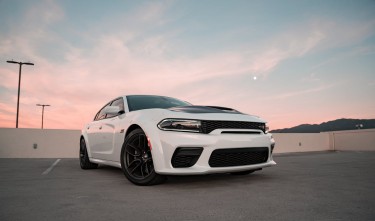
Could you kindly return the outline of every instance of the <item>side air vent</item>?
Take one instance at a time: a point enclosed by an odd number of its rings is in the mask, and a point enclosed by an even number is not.
[[[172,158],[172,166],[175,168],[185,168],[193,166],[198,160],[203,150],[203,148],[201,147],[180,147],[175,150],[175,151]]]

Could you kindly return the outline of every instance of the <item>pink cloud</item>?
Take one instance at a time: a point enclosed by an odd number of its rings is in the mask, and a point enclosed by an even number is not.
[[[47,6],[33,7],[25,18],[30,21],[29,25],[39,24],[35,30],[27,29],[21,31],[26,37],[10,38],[0,40],[0,52],[8,54],[14,51],[22,51],[24,58],[32,58],[36,67],[24,67],[22,80],[20,126],[25,127],[40,127],[40,108],[36,107],[35,103],[47,103],[53,105],[46,109],[46,128],[80,129],[85,122],[90,121],[101,106],[111,99],[123,94],[152,94],[169,95],[198,104],[222,105],[236,108],[244,112],[269,117],[275,128],[302,120],[304,116],[295,117],[293,121],[284,119],[292,115],[286,112],[273,114],[273,101],[286,100],[296,96],[314,93],[332,88],[336,85],[325,85],[308,89],[291,91],[272,96],[233,85],[203,83],[221,78],[226,79],[257,75],[261,79],[267,77],[284,61],[338,45],[347,44],[367,36],[373,29],[373,24],[339,24],[322,21],[294,26],[251,47],[229,52],[224,51],[214,54],[205,54],[194,57],[178,56],[170,58],[166,55],[169,50],[176,50],[171,42],[179,32],[175,31],[158,35],[148,36],[145,33],[152,24],[162,25],[168,22],[163,16],[168,5],[156,3],[145,4],[130,15],[125,15],[120,21],[122,29],[118,29],[119,24],[111,24],[115,27],[113,32],[96,36],[86,36],[92,43],[90,48],[75,47],[44,28],[64,18],[64,11],[51,1],[47,1]],[[33,46],[42,40],[57,39],[65,48],[64,57],[65,61],[55,62],[40,55]],[[13,126],[15,119],[16,94],[5,97],[0,106],[1,113],[0,126],[4,127]],[[0,70],[0,86],[16,92],[18,78],[18,66],[8,66]],[[339,35],[348,36],[339,41],[336,40]],[[131,25],[127,20],[131,15],[134,19]],[[20,29],[15,29],[13,34],[21,33]],[[187,92],[180,88],[192,88]],[[16,45],[15,49],[9,45]],[[141,40],[138,36],[144,36]]]

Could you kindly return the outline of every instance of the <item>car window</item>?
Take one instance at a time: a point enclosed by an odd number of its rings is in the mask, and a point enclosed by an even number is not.
[[[98,114],[99,116],[100,111],[95,115],[94,120],[95,122],[98,118]]]
[[[127,100],[129,108],[129,111],[133,111],[145,109],[156,108],[160,108],[165,109],[173,107],[182,106],[190,106],[191,104],[187,102],[186,102],[173,98],[161,96],[141,95],[130,95],[132,96],[127,96]]]
[[[118,106],[120,110],[120,111],[124,111],[124,103],[122,98],[121,98],[114,100],[111,104],[110,106]],[[107,114],[106,118],[109,118],[114,117],[119,115],[117,114]]]
[[[96,122],[98,120],[105,119],[106,117],[106,115],[104,111],[104,108],[110,105],[110,103],[109,103],[103,107],[97,114],[95,118]]]

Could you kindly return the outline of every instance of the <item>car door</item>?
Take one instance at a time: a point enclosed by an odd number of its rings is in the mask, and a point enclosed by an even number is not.
[[[116,145],[120,145],[117,138],[122,131],[120,131],[120,127],[124,118],[123,114],[125,113],[124,106],[123,98],[119,98],[112,101],[110,106],[118,106],[120,110],[118,114],[107,114],[105,119],[102,122],[100,130],[101,135],[100,140],[101,138],[100,145],[100,153],[101,159],[112,161],[117,161],[119,157],[114,155]]]
[[[106,119],[106,114],[103,109],[111,104],[109,103],[103,107],[97,114],[93,122],[90,123],[87,127],[88,144],[90,149],[91,157],[97,159],[103,159],[103,149],[102,151],[103,141],[102,128],[104,123]]]

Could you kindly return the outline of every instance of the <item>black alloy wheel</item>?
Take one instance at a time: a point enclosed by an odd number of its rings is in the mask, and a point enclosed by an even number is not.
[[[79,153],[80,165],[82,169],[96,169],[98,166],[98,164],[90,162],[89,157],[87,152],[86,143],[84,139],[85,138],[81,138],[80,143],[80,149]]]
[[[165,177],[156,173],[155,171],[150,148],[149,149],[147,137],[144,132],[140,129],[136,129],[131,132],[126,138],[122,148],[121,155],[121,164],[124,174],[128,179],[128,180],[137,185],[155,185],[161,183],[165,180]]]

